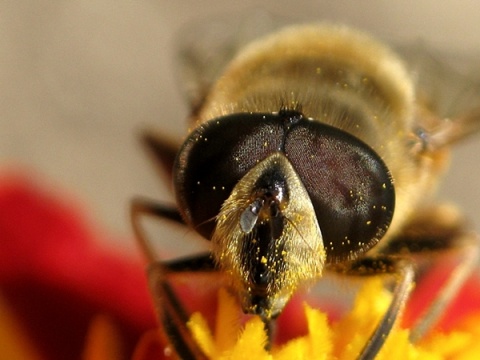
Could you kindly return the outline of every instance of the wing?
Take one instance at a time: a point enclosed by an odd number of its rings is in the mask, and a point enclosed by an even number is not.
[[[210,87],[218,77],[229,62],[246,43],[286,25],[289,21],[281,17],[259,10],[253,10],[243,14],[227,14],[213,18],[208,18],[183,28],[179,33],[177,37],[178,54],[176,59],[178,79],[186,98],[194,111],[202,102]]]
[[[422,105],[417,120],[419,137],[428,137],[428,146],[441,147],[455,142],[480,130],[480,68],[472,69],[479,62],[464,56],[440,53],[422,43],[392,46],[405,61],[414,75],[417,85],[418,96]],[[186,98],[194,112],[199,108],[210,88],[229,62],[245,44],[261,36],[271,32],[295,21],[263,11],[253,9],[242,14],[227,14],[206,19],[188,25],[179,32],[176,41],[178,49],[176,62],[178,81]]]
[[[478,64],[478,59],[459,54],[445,54],[434,50],[422,43],[411,46],[400,46],[396,48],[414,75],[417,87],[417,96],[422,106],[418,115],[419,132],[424,130],[428,137],[429,146],[438,147],[449,145],[479,131],[480,131],[480,68]]]

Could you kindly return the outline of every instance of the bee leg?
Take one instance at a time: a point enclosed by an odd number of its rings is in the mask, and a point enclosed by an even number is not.
[[[418,257],[418,261],[427,261],[427,271],[432,265],[441,261],[439,255],[443,254],[451,256],[455,256],[456,262],[455,266],[444,283],[433,301],[412,328],[410,338],[411,342],[417,342],[439,321],[445,309],[454,298],[462,286],[478,265],[480,254],[480,243],[478,235],[469,229],[463,217],[454,207],[442,205],[431,208],[419,215],[402,231],[402,235],[392,240],[387,248],[382,251],[388,253],[404,253],[414,257]]]
[[[208,359],[192,337],[191,333],[186,324],[190,318],[190,314],[185,309],[174,292],[167,279],[168,275],[184,272],[205,272],[214,271],[214,263],[209,253],[196,256],[167,262],[156,262],[149,265],[148,272],[150,287],[159,319],[173,347],[180,358],[190,360]]]
[[[182,305],[168,281],[168,275],[184,272],[203,272],[214,271],[213,261],[209,253],[171,261],[160,261],[155,255],[154,251],[141,226],[141,217],[148,216],[162,218],[179,223],[184,224],[179,213],[175,208],[161,205],[151,201],[142,199],[136,199],[132,202],[131,211],[131,216],[133,227],[137,240],[142,248],[150,263],[148,270],[149,285],[155,304],[158,316],[173,347],[181,359],[193,360],[206,359],[202,351],[194,341],[186,325],[190,317]]]
[[[412,262],[407,259],[391,257],[392,256],[379,256],[374,258],[364,258],[353,263],[348,268],[343,270],[347,275],[360,276],[369,276],[381,274],[389,274],[396,275],[392,301],[387,310],[374,331],[365,345],[361,353],[357,359],[360,360],[374,359],[383,346],[397,319],[402,312],[411,290],[414,278],[414,267]]]
[[[147,131],[141,134],[141,140],[142,144],[146,149],[153,159],[156,164],[161,170],[162,175],[167,175],[169,180],[172,178],[172,171],[173,167],[180,145],[169,138],[153,132]]]
[[[460,250],[461,253],[459,254],[460,260],[445,282],[433,301],[424,313],[412,328],[410,336],[410,341],[414,343],[422,339],[427,332],[439,321],[447,306],[448,306],[458,293],[462,286],[467,280],[477,266],[480,256],[478,244],[475,245],[467,246]]]
[[[141,226],[141,218],[148,216],[157,218],[161,218],[184,225],[184,223],[180,214],[177,209],[172,206],[168,206],[156,203],[150,200],[137,198],[132,201],[130,210],[131,220],[135,236],[143,252],[149,261],[150,262],[160,261],[155,254],[155,252]]]

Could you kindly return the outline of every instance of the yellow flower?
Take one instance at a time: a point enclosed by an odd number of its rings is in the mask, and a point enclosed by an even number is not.
[[[205,319],[200,313],[196,313],[191,317],[188,326],[195,340],[210,359],[248,360],[319,359],[334,359],[343,360],[356,359],[391,301],[391,293],[385,290],[380,279],[372,279],[367,281],[357,296],[352,310],[335,323],[329,324],[327,316],[325,312],[303,305],[308,327],[308,333],[279,346],[274,344],[271,351],[264,350],[267,338],[262,321],[257,317],[253,317],[242,327],[237,314],[235,300],[222,289],[219,294],[219,303],[214,334],[209,328]],[[446,359],[478,359],[480,351],[480,313],[476,316],[471,316],[457,329],[448,333],[434,332],[417,344],[412,344],[409,340],[409,330],[396,325],[377,357],[378,360],[415,359],[427,360]]]

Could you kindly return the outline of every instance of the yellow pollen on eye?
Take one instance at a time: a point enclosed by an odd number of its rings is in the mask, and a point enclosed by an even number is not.
[[[372,222],[370,220],[366,222],[367,225],[371,225]]]
[[[267,262],[267,258],[263,256],[262,257],[260,261],[262,264],[266,264]]]

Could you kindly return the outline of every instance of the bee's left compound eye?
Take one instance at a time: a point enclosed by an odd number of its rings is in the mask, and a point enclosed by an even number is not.
[[[395,195],[392,178],[382,159],[365,143],[345,132],[317,121],[304,118],[300,113],[293,111],[284,111],[273,114],[247,113],[230,115],[209,121],[192,132],[179,153],[174,171],[177,199],[188,223],[209,240],[215,228],[215,220],[222,205],[229,196],[237,183],[256,165],[274,153],[282,153],[289,161],[308,193],[322,234],[328,263],[334,263],[354,258],[368,250],[382,238],[392,219],[395,200]],[[239,220],[244,233],[248,233],[256,223],[256,212],[261,204],[251,203],[251,209],[245,209]]]
[[[395,193],[392,179],[389,171],[382,159],[367,145],[355,137],[339,129],[311,120],[294,127],[288,133],[285,143],[285,152],[302,181],[311,199],[322,234],[327,255],[327,264],[354,259],[374,246],[383,237],[391,222],[395,203]]]

